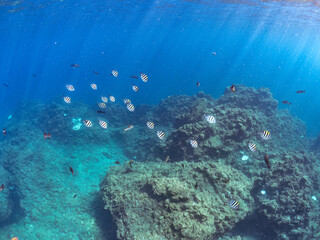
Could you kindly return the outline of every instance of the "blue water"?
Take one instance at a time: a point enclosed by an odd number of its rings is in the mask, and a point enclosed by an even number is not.
[[[122,135],[123,128],[114,127],[112,136],[100,132],[88,133],[88,139],[83,137],[88,129],[73,133],[58,129],[73,118],[85,117],[80,113],[71,112],[74,105],[64,108],[65,122],[61,114],[62,110],[51,102],[63,103],[63,96],[69,95],[73,103],[89,104],[94,114],[101,96],[114,96],[119,103],[124,98],[130,98],[138,110],[143,104],[156,105],[168,96],[177,95],[194,95],[202,91],[216,99],[223,95],[226,88],[234,84],[257,88],[264,87],[269,88],[275,99],[279,101],[279,109],[287,109],[293,115],[305,122],[308,137],[317,137],[320,132],[320,95],[320,5],[311,0],[301,1],[246,0],[242,1],[194,0],[110,0],[106,1],[84,0],[31,1],[27,0],[8,1],[0,0],[0,126],[10,129],[7,138],[1,136],[0,141],[7,149],[0,149],[1,167],[5,165],[12,177],[8,183],[0,178],[0,183],[11,184],[12,198],[25,209],[27,213],[18,213],[8,222],[0,224],[0,230],[6,228],[4,239],[25,233],[31,239],[67,239],[68,231],[74,233],[71,239],[92,239],[89,237],[106,235],[104,223],[110,220],[110,216],[99,215],[104,207],[99,194],[99,185],[109,168],[118,160],[123,164],[128,158],[128,149],[121,148],[134,139]],[[38,127],[32,128],[32,117],[28,114],[36,104],[49,105],[40,118],[49,129]],[[39,209],[35,209],[32,188],[22,191],[16,190],[25,184],[29,187],[34,185],[45,186],[38,195],[50,203],[41,202]],[[49,202],[52,198],[68,212],[60,211],[50,219],[43,210],[51,204],[56,207],[55,202]],[[43,141],[43,131],[54,131],[61,141],[53,139]],[[129,76],[140,76],[141,71],[149,76],[148,84]],[[17,169],[15,160],[29,163],[29,157],[32,164]],[[76,92],[67,92],[65,84],[73,84]],[[67,230],[60,232],[59,222],[68,224]],[[110,75],[113,68],[119,72],[118,79]],[[91,82],[98,84],[98,91],[93,91],[90,87]],[[139,85],[139,93],[132,91],[132,84]],[[69,171],[72,165],[77,177],[73,178]],[[46,232],[46,225],[40,221],[49,221],[50,231]],[[167,131],[168,126],[162,126],[158,119],[152,120]],[[25,112],[21,103],[32,107]],[[19,129],[13,128],[11,121],[19,125]],[[111,239],[115,238],[114,226],[109,226],[113,231]],[[297,90],[306,90],[304,94],[296,94]],[[133,128],[132,133],[141,133],[137,128]],[[79,64],[79,68],[72,68],[70,64]],[[11,160],[16,168],[10,169]],[[62,142],[64,133],[68,141]],[[292,105],[281,104],[285,100]],[[271,136],[283,136],[277,132]],[[24,176],[22,185],[19,176]],[[16,138],[11,141],[10,133]],[[18,141],[19,134],[24,137]],[[17,132],[9,133],[12,128]],[[25,137],[24,130],[30,135]],[[40,155],[33,156],[34,151]],[[37,233],[34,226],[39,228]],[[9,122],[8,117],[13,114]]]
[[[320,112],[313,109],[320,104],[319,91],[319,48],[319,6],[307,2],[303,4],[250,1],[239,3],[228,1],[74,1],[7,1],[1,2],[0,70],[1,82],[9,83],[9,88],[1,87],[1,123],[7,117],[19,102],[34,99],[48,102],[64,94],[63,86],[67,83],[77,83],[79,91],[74,100],[95,102],[95,97],[87,86],[91,82],[103,83],[103,92],[120,97],[133,97],[134,93],[126,86],[133,81],[128,76],[146,72],[149,76],[150,82],[135,98],[136,103],[157,104],[163,97],[174,94],[195,94],[199,89],[219,98],[227,84],[238,83],[256,87],[268,87],[279,101],[287,100],[293,103],[290,111],[308,124],[308,135],[315,136],[320,130],[319,117]],[[110,75],[111,69],[116,69],[120,74],[118,79],[114,80]],[[306,94],[300,95],[294,94],[298,89],[307,90]],[[81,68],[73,69],[69,66],[73,63],[79,64]],[[196,90],[195,85],[198,80],[202,86]],[[218,56],[213,56],[210,52],[216,52]],[[97,71],[101,75],[96,75],[91,71]]]

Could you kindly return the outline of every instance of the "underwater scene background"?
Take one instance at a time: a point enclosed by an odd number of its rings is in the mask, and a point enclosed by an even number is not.
[[[320,239],[319,179],[320,161],[319,83],[320,69],[320,5],[315,1],[273,1],[245,0],[241,1],[191,0],[154,1],[150,0],[72,1],[10,1],[0,0],[0,123],[3,129],[0,141],[0,239],[24,239],[101,240],[132,239],[257,240]]]

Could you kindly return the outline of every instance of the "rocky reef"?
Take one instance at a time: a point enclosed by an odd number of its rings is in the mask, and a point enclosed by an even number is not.
[[[134,152],[140,161],[136,161],[132,167],[125,165],[112,167],[101,184],[101,191],[106,207],[112,214],[118,227],[117,233],[118,239],[217,239],[221,237],[225,239],[241,239],[238,228],[248,222],[260,223],[259,230],[269,234],[260,234],[258,239],[315,239],[319,230],[319,213],[317,205],[319,188],[319,178],[313,169],[319,169],[319,155],[312,153],[311,142],[306,136],[306,128],[303,122],[291,116],[288,110],[278,110],[278,103],[272,96],[268,89],[262,88],[257,90],[243,86],[236,86],[236,94],[227,90],[224,95],[216,100],[201,92],[195,96],[173,96],[165,99],[148,114],[149,120],[158,119],[163,126],[156,126],[166,130],[167,136],[164,141],[159,141],[153,132],[140,126],[145,137],[140,137],[139,141],[127,138],[127,153]],[[239,201],[241,206],[239,211],[230,208],[227,203],[231,198]],[[263,140],[259,133],[264,130],[271,131],[271,140]],[[210,124],[204,119],[203,114],[212,115],[216,118],[216,124]],[[248,142],[254,142],[258,150],[252,153],[248,147]],[[190,143],[190,139],[198,140],[199,148],[193,148]],[[257,235],[250,227],[241,227],[243,233],[248,232]],[[269,154],[270,170],[264,160],[265,154]],[[165,162],[167,155],[171,160]]]
[[[181,162],[172,164],[164,163],[141,163],[131,166],[118,166],[111,169],[101,185],[105,202],[113,215],[118,228],[117,235],[119,239],[205,239],[219,238],[225,232],[233,228],[236,223],[244,218],[248,214],[253,211],[253,199],[250,195],[252,184],[246,176],[237,170],[220,163],[205,163]],[[227,203],[232,199],[242,199],[239,210],[232,209]]]

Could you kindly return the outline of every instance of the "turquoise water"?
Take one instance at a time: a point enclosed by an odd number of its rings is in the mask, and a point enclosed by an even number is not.
[[[290,174],[282,164],[287,160],[308,163],[312,160],[318,164],[320,124],[319,97],[320,5],[313,1],[208,1],[184,1],[180,0],[166,1],[123,0],[99,1],[0,1],[0,123],[5,132],[0,138],[0,181],[5,187],[0,193],[0,201],[3,210],[0,214],[0,239],[11,239],[16,236],[21,239],[134,239],[134,225],[126,224],[115,206],[107,202],[101,186],[109,169],[118,177],[115,181],[123,191],[137,191],[133,183],[132,190],[119,176],[121,167],[128,168],[128,181],[132,180],[128,162],[132,159],[142,175],[146,162],[150,163],[150,175],[154,170],[152,163],[162,162],[170,155],[169,164],[184,161],[196,164],[185,167],[199,169],[198,162],[217,162],[232,166],[245,176],[238,179],[248,184],[247,212],[219,234],[210,236],[226,239],[287,239],[302,239],[300,235],[279,231],[265,216],[263,206],[269,206],[258,193],[263,183],[273,195],[269,200],[281,206],[281,201],[274,200],[278,194],[269,182],[262,154],[269,153],[272,168],[277,166],[285,172],[280,182]],[[299,179],[306,174],[309,192],[304,194],[314,209],[313,216],[318,213],[311,196],[318,196],[316,171],[318,166],[312,166],[295,175]],[[217,121],[215,126],[207,129],[202,114],[215,116]],[[270,130],[272,138],[267,144],[259,139],[258,131]],[[254,215],[261,217],[256,233],[242,227],[257,221]],[[246,146],[251,140],[257,144],[260,156],[253,155]],[[193,239],[159,233],[154,239]],[[136,109],[131,113],[122,101],[129,98]],[[317,227],[297,225],[295,229],[306,228],[309,233],[318,231]],[[196,139],[200,145],[196,150],[188,146],[191,139]],[[97,106],[102,101],[101,96],[108,97],[106,109]],[[169,173],[169,177],[187,181],[188,177]],[[298,216],[317,226],[314,217]],[[151,222],[149,231],[155,234],[158,224]],[[163,142],[155,133],[161,130],[166,134]],[[146,121],[154,121],[155,129],[149,129],[146,125]],[[93,127],[85,127],[83,120],[92,120]],[[99,119],[108,123],[107,129],[101,129]],[[140,179],[148,185],[154,175]],[[287,218],[286,211],[280,208],[278,215]],[[66,84],[74,85],[75,91],[67,91]],[[141,72],[149,76],[146,83],[141,78]],[[205,187],[201,192],[218,193]],[[71,104],[64,102],[65,95],[71,98]],[[120,228],[128,225],[126,236]],[[112,70],[118,71],[118,77],[111,76]],[[44,139],[44,133],[51,133],[51,138]],[[124,133],[124,129],[130,125],[135,127]],[[200,184],[209,182],[198,176]],[[97,84],[97,91],[90,87],[91,83]],[[234,84],[236,89],[233,96],[230,87]],[[132,89],[133,85],[140,87],[137,93]],[[288,196],[298,196],[295,189]],[[204,235],[198,234],[199,239],[208,239]],[[117,196],[109,188],[109,196]],[[109,96],[115,96],[115,102],[110,101]],[[259,88],[268,88],[270,93],[265,91]],[[271,172],[276,180],[277,172]],[[300,156],[298,161],[292,156]],[[296,93],[299,89],[306,92]],[[281,102],[288,101],[290,105]]]

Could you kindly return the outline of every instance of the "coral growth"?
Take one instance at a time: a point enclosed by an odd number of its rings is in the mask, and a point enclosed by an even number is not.
[[[217,163],[192,163],[182,162],[173,164],[161,163],[144,163],[136,164],[132,169],[128,166],[117,166],[109,171],[101,186],[104,200],[114,217],[118,227],[118,239],[124,239],[206,239],[215,239],[230,229],[253,210],[253,200],[250,194],[252,183],[248,178],[238,171],[226,165]],[[227,203],[232,199],[240,199],[240,210],[232,209]]]

